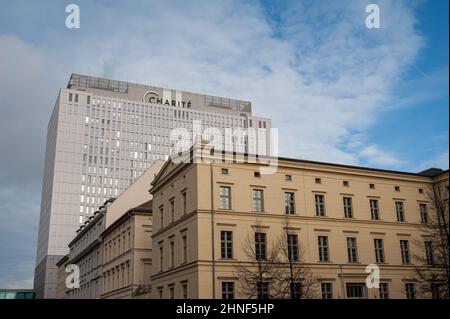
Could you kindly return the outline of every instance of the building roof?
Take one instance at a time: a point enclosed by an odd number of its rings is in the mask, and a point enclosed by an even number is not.
[[[449,171],[447,170],[443,170],[439,168],[430,168],[418,173],[421,175],[431,177],[435,177],[445,173]]]
[[[427,177],[435,177],[448,171],[449,170],[444,171],[444,170],[437,168],[431,168],[421,172],[411,172],[394,170],[375,168],[360,166],[343,164],[327,162],[309,160],[301,159],[296,159],[284,157],[278,157],[279,160],[296,162],[308,164],[312,164],[330,166],[362,170],[380,172],[388,173],[397,174]]]

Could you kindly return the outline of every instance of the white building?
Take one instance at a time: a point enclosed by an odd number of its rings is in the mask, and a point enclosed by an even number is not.
[[[55,262],[68,253],[68,244],[75,236],[77,228],[109,198],[116,197],[123,191],[156,160],[165,160],[170,153],[174,142],[169,139],[174,128],[184,128],[191,132],[200,120],[203,127],[228,128],[271,128],[271,120],[252,116],[250,102],[193,93],[100,78],[72,74],[67,88],[60,90],[48,126],[46,152],[41,204],[34,287],[38,298],[55,298],[57,270]],[[243,141],[246,146],[250,138]]]

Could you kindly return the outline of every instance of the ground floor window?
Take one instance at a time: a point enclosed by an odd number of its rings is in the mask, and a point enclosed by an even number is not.
[[[222,299],[234,299],[234,282],[222,282]]]
[[[346,287],[347,298],[352,299],[362,299],[367,297],[365,284],[361,283],[348,283],[347,282]]]

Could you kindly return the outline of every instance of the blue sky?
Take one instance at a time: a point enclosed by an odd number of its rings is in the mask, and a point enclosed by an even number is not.
[[[64,28],[66,2],[53,0],[43,1],[0,1],[0,131],[0,144],[5,151],[0,160],[0,287],[30,287],[32,283],[44,155],[46,126],[59,88],[65,87],[70,74],[74,72],[238,98],[252,101],[254,114],[272,118],[274,127],[280,128],[280,155],[292,157],[417,172],[432,166],[448,168],[449,117],[448,68],[448,0],[382,1],[205,1],[72,1],[81,7],[81,28],[75,31]],[[365,6],[373,2],[380,6],[381,29],[365,28]]]

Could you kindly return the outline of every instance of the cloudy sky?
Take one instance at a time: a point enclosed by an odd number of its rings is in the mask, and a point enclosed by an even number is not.
[[[0,162],[0,288],[32,287],[44,155],[46,127],[59,88],[65,87],[72,72],[156,85],[253,101],[253,114],[272,118],[280,136],[280,155],[292,157],[410,171],[418,171],[433,166],[448,168],[449,121],[448,64],[448,0],[386,1],[229,1],[71,1],[79,5],[81,13],[81,29],[67,29],[65,7],[70,1],[16,1],[0,0],[0,144],[2,150]],[[367,29],[365,8],[370,2],[380,5],[381,29]]]

